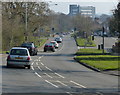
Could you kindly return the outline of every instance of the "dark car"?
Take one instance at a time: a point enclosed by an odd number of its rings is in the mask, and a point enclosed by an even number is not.
[[[35,46],[33,42],[29,42],[31,43],[24,43],[20,46],[23,47],[24,47],[28,49],[31,56],[32,55],[37,55],[38,50],[36,46]]]
[[[55,48],[53,44],[52,43],[48,43],[46,44],[45,44],[44,48],[44,52],[49,51],[47,50],[55,52]]]

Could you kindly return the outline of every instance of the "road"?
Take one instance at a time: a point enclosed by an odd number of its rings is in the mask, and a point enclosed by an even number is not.
[[[104,41],[105,49],[109,49],[113,47],[111,46],[116,44],[114,43],[117,42],[117,37],[106,37],[104,38],[105,40]],[[103,43],[103,38],[98,36],[95,37],[95,42],[97,46]]]
[[[5,58],[3,58],[2,73],[2,93],[13,93],[11,94],[16,93],[25,93],[24,95],[27,95],[29,93],[28,95],[41,95],[43,95],[39,93],[49,93],[46,95],[54,95],[56,92],[57,94],[62,95],[81,95],[77,93],[87,93],[83,95],[94,95],[89,93],[97,93],[97,95],[102,95],[102,93],[109,93],[108,95],[112,95],[111,93],[117,93],[113,95],[116,95],[117,95],[118,91],[118,77],[116,76],[109,75],[96,72],[83,66],[77,62],[73,60],[74,55],[77,50],[77,47],[75,42],[74,39],[69,36],[65,36],[61,45],[60,43],[60,48],[55,52],[49,52],[43,53],[45,52],[40,51],[37,56],[32,56],[32,60],[31,65],[32,63],[31,69],[17,68],[6,68],[6,64]],[[31,93],[35,93],[33,94],[29,94]],[[63,93],[61,94],[58,93]]]

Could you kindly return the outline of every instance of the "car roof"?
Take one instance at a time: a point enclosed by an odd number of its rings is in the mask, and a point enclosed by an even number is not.
[[[44,45],[54,45],[51,43],[47,43]]]
[[[19,47],[14,47],[11,49],[26,49],[27,51],[27,48]]]
[[[50,41],[53,42],[57,42],[55,41]]]

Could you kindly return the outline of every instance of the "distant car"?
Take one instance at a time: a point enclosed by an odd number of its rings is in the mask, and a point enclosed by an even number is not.
[[[35,46],[33,42],[27,42],[29,43],[24,43],[20,46],[23,47],[24,47],[28,49],[30,53],[30,55],[37,55],[38,50],[36,46]]]
[[[53,44],[52,43],[49,43],[45,44],[44,48],[44,52],[48,51],[52,51],[55,52],[55,48]]]
[[[27,48],[17,47],[13,47],[10,51],[10,53],[7,52],[7,54],[9,54],[7,58],[7,67],[14,66],[12,65],[21,66],[28,67],[29,70],[30,68],[30,64],[31,58],[29,52]]]
[[[58,37],[59,38],[55,38],[55,41],[58,43],[62,43],[62,38]]]
[[[50,43],[54,45],[55,48],[58,48],[59,46],[59,44],[55,41],[51,41]]]

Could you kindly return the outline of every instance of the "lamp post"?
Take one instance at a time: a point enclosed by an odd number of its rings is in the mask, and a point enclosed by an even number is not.
[[[51,33],[54,33],[55,32],[55,28],[53,22],[54,22],[53,19],[54,21],[53,16],[55,15],[52,15],[51,24]],[[59,4],[53,4],[52,1],[48,1],[50,2],[49,5],[50,6],[57,6]]]
[[[103,44],[102,45],[103,53],[104,55],[104,36],[105,28],[103,26],[103,32],[102,30],[103,34],[102,32],[103,36],[102,34],[103,38]]]
[[[28,23],[27,17],[28,17],[27,13],[28,13],[27,7],[27,3],[26,1],[25,8],[25,42],[29,41],[28,40],[28,36],[27,29],[28,26],[27,21]]]

